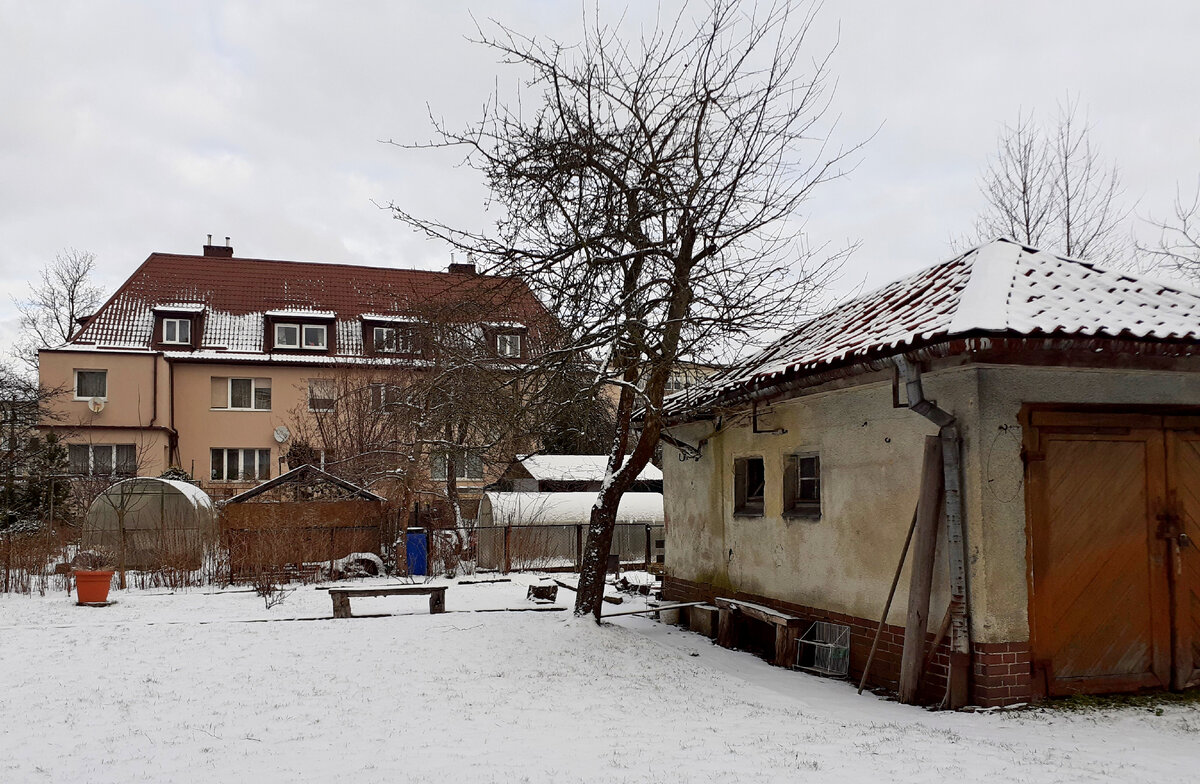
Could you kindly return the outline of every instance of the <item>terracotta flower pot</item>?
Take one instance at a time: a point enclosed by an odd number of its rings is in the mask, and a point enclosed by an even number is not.
[[[107,601],[112,577],[114,573],[113,571],[77,571],[75,573],[78,603],[99,603]]]

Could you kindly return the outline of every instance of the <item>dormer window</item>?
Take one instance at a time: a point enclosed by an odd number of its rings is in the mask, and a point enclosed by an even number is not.
[[[378,326],[373,328],[373,345],[376,353],[416,354],[414,335],[410,327]]]
[[[174,302],[154,305],[155,322],[153,337],[153,347],[162,350],[171,350],[190,349],[195,347],[197,336],[203,333],[204,314],[205,306],[201,303]]]
[[[522,353],[521,340],[522,335],[514,333],[507,334],[501,333],[496,336],[496,352],[498,356],[505,358],[520,358]]]
[[[272,350],[315,352],[329,353],[336,336],[331,333],[335,319],[334,312],[318,311],[267,311],[266,316],[266,332],[264,343],[270,345]]]
[[[191,319],[185,318],[163,318],[163,343],[177,345],[191,345]]]

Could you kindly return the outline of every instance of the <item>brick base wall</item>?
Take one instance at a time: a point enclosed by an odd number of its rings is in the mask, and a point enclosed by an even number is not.
[[[663,584],[663,599],[669,601],[713,601],[717,595],[768,606],[809,621],[826,621],[849,626],[851,638],[849,672],[850,678],[855,684],[860,680],[878,625],[877,621],[747,593],[716,589],[711,585],[665,576]],[[1031,689],[1031,658],[1028,642],[972,645],[971,704],[989,707],[1029,701]],[[867,684],[893,692],[897,691],[905,628],[885,623]],[[949,643],[944,640],[938,647],[922,678],[919,699],[928,704],[940,703],[945,692],[949,670]],[[927,635],[926,647],[933,644],[934,634]]]

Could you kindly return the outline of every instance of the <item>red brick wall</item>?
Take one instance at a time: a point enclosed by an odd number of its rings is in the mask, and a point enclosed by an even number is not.
[[[856,685],[861,677],[879,622],[753,594],[717,589],[710,585],[668,576],[664,578],[663,599],[671,601],[712,601],[717,596],[743,600],[771,607],[809,621],[827,621],[849,626],[851,631],[849,677]],[[1031,660],[1028,642],[993,644],[976,644],[972,646],[971,703],[987,707],[1030,700]],[[867,684],[893,692],[897,691],[904,634],[904,627],[885,624]],[[920,699],[928,704],[939,703],[945,693],[949,667],[949,643],[944,640],[938,647],[921,681]],[[927,636],[926,646],[932,645],[934,634]]]
[[[979,643],[973,645],[972,693],[975,703],[984,706],[1004,705],[1030,701],[1032,697],[1032,666],[1031,651],[1028,642],[985,644]]]

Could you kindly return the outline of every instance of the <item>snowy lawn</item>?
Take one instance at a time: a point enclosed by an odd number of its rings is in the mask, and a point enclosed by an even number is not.
[[[390,617],[332,620],[328,594],[303,586],[270,611],[254,593],[117,591],[109,608],[79,608],[62,593],[42,598],[0,595],[0,782],[256,782],[373,780],[451,782],[938,782],[1000,781],[1179,782],[1200,780],[1200,705],[1085,713],[1032,711],[985,714],[933,713],[854,693],[850,685],[771,667],[747,654],[719,649],[705,638],[633,616],[602,627],[558,613],[473,613],[470,609],[524,607],[527,576],[515,576],[513,584],[449,585],[446,615],[428,616],[425,596],[355,599],[354,613],[409,613]],[[572,597],[560,589],[560,605]]]

